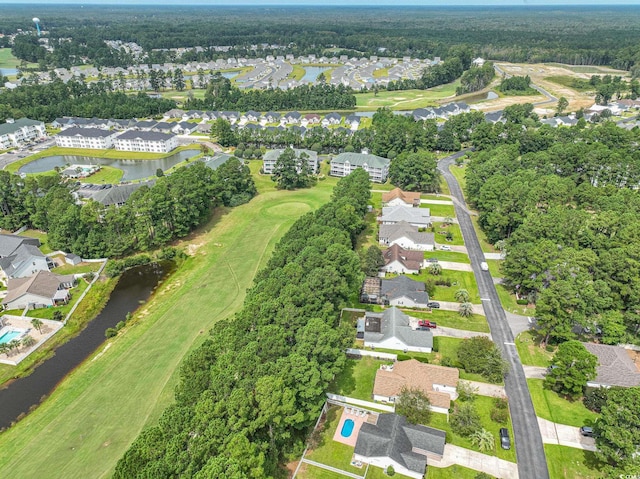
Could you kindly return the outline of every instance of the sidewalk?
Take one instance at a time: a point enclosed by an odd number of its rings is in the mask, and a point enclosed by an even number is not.
[[[428,460],[428,467],[446,468],[452,465],[456,464],[503,479],[519,479],[517,464],[491,456],[450,444],[446,444],[443,458],[440,461]]]
[[[547,444],[556,444],[589,451],[596,451],[595,440],[589,437],[585,437],[580,434],[579,428],[562,424],[555,423],[539,417],[537,417],[543,442]]]

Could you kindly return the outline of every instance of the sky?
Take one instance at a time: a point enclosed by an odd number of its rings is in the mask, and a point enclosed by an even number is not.
[[[640,5],[640,0],[509,0],[35,0],[0,0],[0,4],[36,4],[49,5],[53,4],[106,5],[130,5],[134,4],[149,5],[230,5],[234,6],[243,5],[339,5],[343,6],[356,5],[387,5],[391,6],[408,5],[436,6],[487,5],[497,6],[576,5]]]

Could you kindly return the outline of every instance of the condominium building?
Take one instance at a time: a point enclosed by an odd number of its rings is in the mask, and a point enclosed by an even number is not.
[[[330,175],[333,176],[343,177],[347,176],[358,168],[362,168],[370,174],[371,181],[378,183],[384,183],[388,175],[390,160],[385,158],[370,154],[348,152],[350,153],[341,153],[332,159],[330,165]]]
[[[56,145],[60,147],[71,148],[106,149],[113,147],[114,138],[118,135],[119,131],[113,131],[94,128],[83,128],[73,127],[62,131],[56,135]]]
[[[6,123],[0,125],[0,148],[5,149],[21,146],[36,139],[46,136],[46,130],[44,122],[33,120],[26,118],[22,118],[17,120],[7,119]]]
[[[115,138],[115,147],[117,150],[141,152],[167,153],[174,149],[178,146],[176,135],[152,131],[139,131],[131,130],[123,133]]]

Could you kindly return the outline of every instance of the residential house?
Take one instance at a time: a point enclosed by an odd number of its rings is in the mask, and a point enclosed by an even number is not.
[[[279,113],[270,111],[265,114],[264,117],[266,119],[267,123],[276,123],[280,121],[281,116]]]
[[[378,401],[395,403],[404,388],[421,391],[430,399],[430,409],[436,412],[447,414],[451,406],[451,401],[458,398],[457,387],[459,379],[459,372],[457,368],[446,367],[423,363],[414,359],[399,361],[390,366],[382,366],[376,373],[373,391],[373,400]]]
[[[320,115],[316,114],[308,114],[304,116],[304,120],[306,120],[307,124],[311,125],[315,125],[320,123],[321,118]]]
[[[0,235],[0,242],[2,246],[0,249],[0,276],[5,279],[18,278],[29,276],[39,271],[43,270],[48,271],[56,266],[52,260],[41,252],[38,247],[40,243],[38,239],[22,237],[11,235]]]
[[[163,115],[163,120],[167,121],[166,120],[174,118],[182,118],[184,113],[185,113],[183,110],[179,109],[173,109],[168,111]]]
[[[383,224],[379,226],[379,243],[390,246],[396,244],[405,249],[423,251],[433,251],[435,248],[435,235],[432,233],[423,233],[419,232],[417,227],[413,226],[405,221],[401,221],[394,224]]]
[[[116,137],[114,143],[117,150],[136,152],[144,152],[167,153],[179,146],[175,135],[151,131],[141,131],[129,130]]]
[[[345,123],[347,127],[354,131],[358,129],[360,124],[361,118],[355,115],[350,115],[345,118]]]
[[[293,125],[291,124],[296,124],[300,123],[301,119],[301,115],[298,111],[294,111],[286,114],[282,117],[282,121],[286,124]]]
[[[321,121],[322,126],[326,127],[330,125],[338,125],[340,124],[342,120],[342,116],[335,112],[333,112],[326,115],[325,114],[325,118]]]
[[[381,297],[384,303],[394,306],[399,306],[413,308],[428,308],[429,297],[424,283],[411,279],[406,276],[398,276],[391,279],[381,279]]]
[[[378,183],[384,183],[388,175],[390,160],[372,154],[362,153],[345,152],[333,157],[330,163],[330,176],[345,177],[358,168],[362,168],[370,174],[371,181]]]
[[[240,116],[238,112],[232,111],[222,111],[224,112],[220,112],[220,117],[233,124],[239,120]]]
[[[198,124],[184,121],[179,123],[175,124],[171,131],[176,134],[181,135],[189,135],[197,130]]]
[[[273,174],[275,166],[277,160],[284,151],[284,149],[277,149],[275,150],[270,150],[265,153],[263,157],[263,172],[266,174]],[[317,154],[315,151],[303,149],[293,149],[296,158],[300,158],[302,154],[307,155],[307,163],[312,173],[317,174],[319,163]],[[299,167],[297,171],[301,171]]]
[[[175,123],[169,122],[157,122],[151,129],[151,131],[154,131],[168,134],[172,132],[172,130],[175,125]],[[208,129],[207,132],[210,131],[210,125],[207,125]],[[197,125],[200,126],[200,124]]]
[[[67,303],[70,298],[69,289],[76,285],[76,281],[74,275],[59,275],[43,270],[36,273],[30,277],[11,279],[8,282],[8,289],[6,297],[1,301],[6,310],[20,309],[34,309],[55,306]]]
[[[22,118],[17,120],[7,119],[6,123],[0,124],[0,148],[5,149],[15,147],[19,147],[36,139],[47,136],[45,125],[42,121],[33,120],[26,118]]]
[[[124,205],[131,195],[140,188],[144,186],[151,188],[155,183],[155,179],[145,182],[117,185],[103,185],[83,184],[79,189],[74,192],[74,196],[79,199],[90,200],[96,201],[106,206],[114,205],[118,207]]]
[[[132,127],[135,129],[144,131],[148,131],[152,129],[158,122],[154,120],[140,120],[142,121],[137,121]]]
[[[368,464],[385,469],[389,466],[393,467],[395,473],[417,479],[421,479],[426,476],[427,459],[441,460],[444,454],[446,432],[426,426],[409,424],[405,417],[393,413],[379,414],[375,424],[368,422],[363,423],[359,431],[354,451],[353,460]]]
[[[120,132],[114,131],[91,128],[86,128],[72,127],[58,133],[55,138],[57,146],[68,148],[106,149],[111,148],[115,138]]]
[[[377,219],[381,224],[386,225],[395,224],[401,222],[406,222],[413,226],[421,228],[427,227],[431,225],[430,208],[408,208],[403,205],[401,206],[390,206],[382,208],[382,215]]]
[[[247,121],[252,122],[257,122],[261,119],[262,115],[260,112],[249,110],[243,115],[246,119]]]
[[[234,157],[223,153],[219,153],[212,157],[205,157],[201,160],[205,163],[205,165],[213,170],[215,170],[225,163],[230,159]],[[193,164],[195,163],[190,163]]]
[[[433,348],[433,334],[431,329],[417,329],[417,320],[413,321],[413,328],[411,318],[396,307],[391,307],[380,313],[367,312],[363,320],[358,324],[358,328],[363,330],[364,347],[373,348],[430,353]]]
[[[614,386],[627,387],[633,387],[640,386],[640,353],[636,351],[630,350],[617,346],[611,346],[602,344],[588,343],[583,343],[586,349],[598,358],[598,365],[596,369],[596,378],[587,382],[587,386],[592,387],[610,387]]]
[[[407,250],[396,244],[383,251],[382,253],[385,263],[381,270],[387,273],[404,274],[418,274],[424,262],[424,253],[420,251],[415,251]]]
[[[383,206],[392,207],[397,206],[420,207],[420,192],[406,192],[398,188],[396,188],[388,192],[382,193],[382,202]]]

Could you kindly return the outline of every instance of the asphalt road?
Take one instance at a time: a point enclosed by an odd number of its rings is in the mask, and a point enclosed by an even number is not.
[[[481,270],[480,263],[484,261],[484,256],[470,218],[461,189],[456,179],[449,171],[449,167],[454,164],[455,159],[465,155],[468,151],[462,151],[439,161],[438,166],[446,181],[454,198],[454,207],[465,242],[478,286],[481,299],[494,343],[500,348],[502,355],[509,364],[509,370],[505,378],[505,388],[509,401],[518,466],[519,479],[548,479],[549,475],[540,430],[529,392],[524,371],[514,343],[514,338],[489,272]]]

